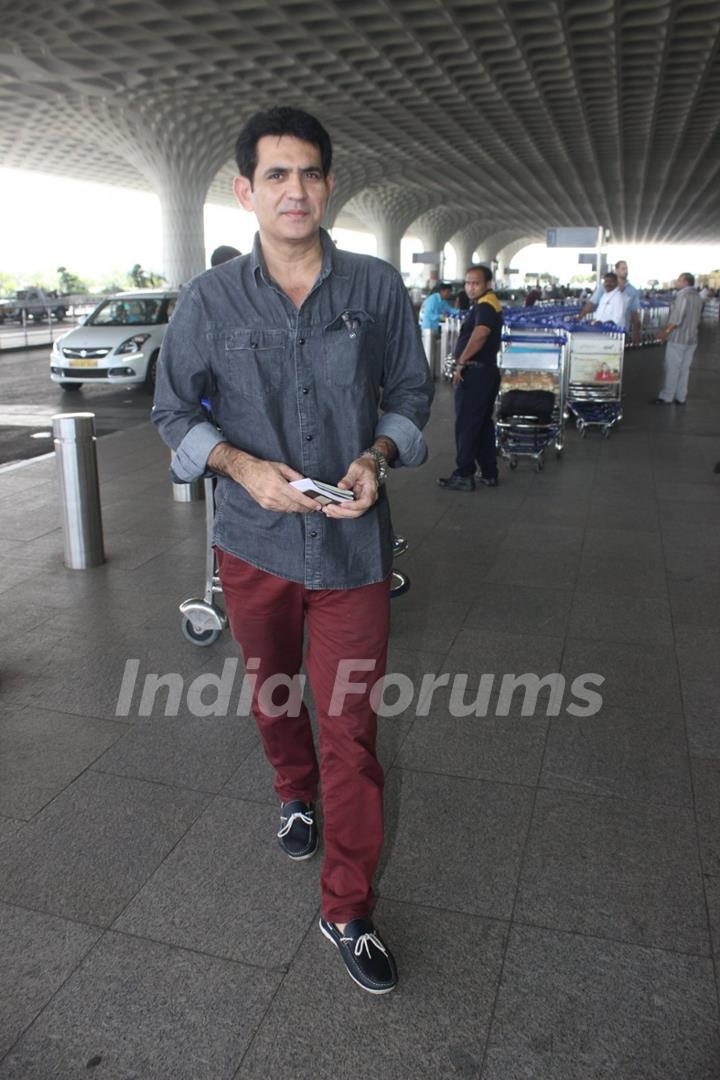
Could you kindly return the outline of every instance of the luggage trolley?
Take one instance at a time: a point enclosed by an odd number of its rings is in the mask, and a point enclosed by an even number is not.
[[[553,444],[558,459],[563,452],[567,337],[565,332],[554,329],[515,329],[506,326],[498,359],[501,375],[496,424],[498,449],[502,458],[508,462],[511,469],[516,469],[520,457],[532,458],[537,472],[543,469],[545,451]]]
[[[213,545],[215,476],[203,480],[206,511],[205,587],[202,598],[188,598],[178,605],[181,616],[181,631],[184,637],[194,645],[203,647],[212,645],[228,625],[226,613],[212,601],[222,595],[216,555]],[[392,567],[390,594],[392,598],[400,596],[410,588],[409,576]],[[397,558],[408,550],[408,542],[404,536],[393,535],[393,557]]]
[[[579,435],[584,438],[588,428],[592,426],[600,428],[603,437],[608,438],[613,427],[621,420],[623,415],[621,391],[625,337],[624,332],[576,332],[571,335],[567,404],[569,412],[573,414]]]

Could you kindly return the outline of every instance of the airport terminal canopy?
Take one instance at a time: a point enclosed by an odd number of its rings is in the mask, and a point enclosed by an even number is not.
[[[411,224],[429,251],[452,239],[462,263],[476,249],[488,259],[544,237],[547,226],[597,225],[610,229],[614,240],[627,242],[720,241],[720,6],[716,0],[324,0],[107,0],[103,4],[64,0],[22,6],[16,2],[0,2],[4,37],[0,50],[1,161],[8,166],[155,190],[161,198],[166,246],[165,273],[174,284],[203,268],[202,208],[205,200],[231,202],[232,146],[243,120],[257,108],[290,103],[314,112],[330,130],[336,148],[336,186],[327,223],[348,214],[377,231],[380,254],[397,262],[400,239]]]

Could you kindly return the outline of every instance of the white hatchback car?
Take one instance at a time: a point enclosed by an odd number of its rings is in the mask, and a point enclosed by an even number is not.
[[[54,343],[50,359],[51,379],[66,391],[77,391],[84,382],[119,384],[143,384],[149,391],[153,391],[160,347],[178,296],[177,291],[162,291],[145,289],[117,294],[102,302],[82,325],[59,337]]]

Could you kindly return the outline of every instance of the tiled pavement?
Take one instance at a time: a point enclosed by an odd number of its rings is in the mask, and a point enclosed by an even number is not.
[[[536,476],[524,462],[495,489],[460,495],[435,488],[435,477],[451,467],[451,398],[440,385],[429,431],[432,458],[423,470],[392,475],[395,526],[410,538],[411,592],[394,603],[390,669],[420,682],[424,673],[467,673],[466,702],[485,692],[488,715],[449,716],[449,689],[439,689],[428,707],[381,720],[380,752],[387,770],[387,840],[379,875],[376,920],[399,958],[402,985],[388,998],[371,999],[355,987],[317,928],[319,863],[288,865],[273,840],[278,811],[252,723],[232,717],[164,716],[161,701],[148,717],[114,712],[126,658],[138,658],[141,674],[180,673],[187,682],[235,655],[227,636],[210,649],[195,649],[180,636],[177,602],[201,590],[203,505],[171,502],[165,453],[150,425],[103,439],[99,445],[108,564],[75,574],[62,568],[52,460],[0,475],[0,1080],[251,1080],[359,1080],[368,1076],[412,1080],[718,1080],[720,1067],[717,967],[720,963],[720,475],[720,365],[717,332],[705,328],[687,407],[652,408],[646,401],[657,385],[660,350],[632,355],[626,365],[626,420],[608,441],[569,432],[565,457]],[[533,716],[523,716],[518,698],[499,716],[497,686],[488,687],[487,674],[563,673],[569,690],[555,716],[542,692]],[[572,715],[570,685],[588,671],[604,675],[602,711],[592,717]]]

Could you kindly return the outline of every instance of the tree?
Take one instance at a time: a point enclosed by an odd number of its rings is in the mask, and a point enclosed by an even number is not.
[[[0,271],[0,296],[9,296],[17,287],[17,280],[15,275],[6,273]]]
[[[68,271],[66,267],[62,266],[57,268],[60,291],[67,294],[74,293],[81,293],[87,291],[87,285],[76,275]]]
[[[145,271],[140,264],[134,264],[128,275],[134,286],[138,288],[156,287],[160,285],[164,282],[163,276],[152,271]]]

